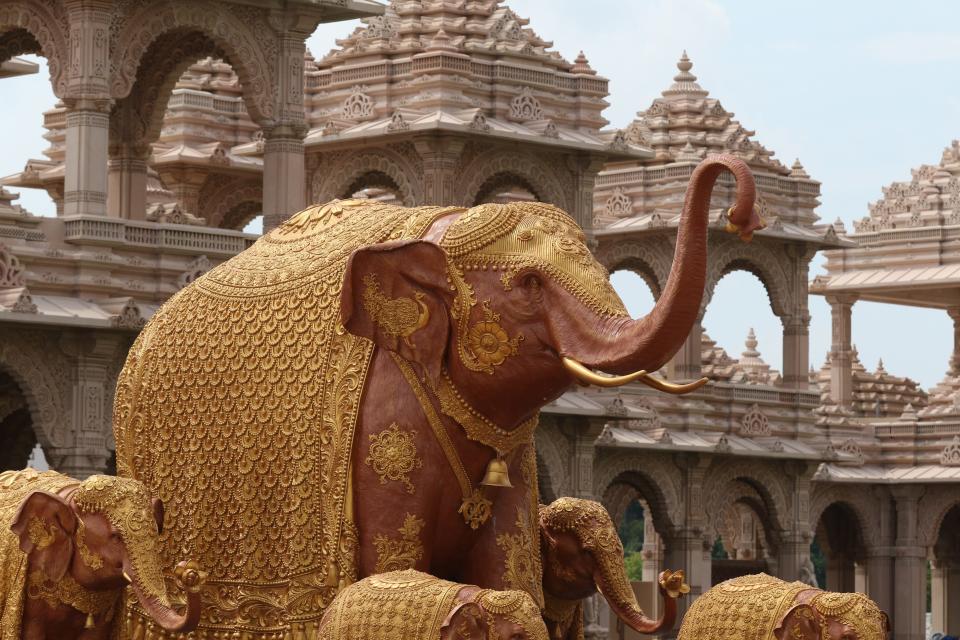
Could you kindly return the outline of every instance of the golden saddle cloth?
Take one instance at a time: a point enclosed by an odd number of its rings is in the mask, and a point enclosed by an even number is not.
[[[774,640],[773,630],[793,604],[798,593],[815,588],[800,582],[789,583],[765,574],[756,574],[728,580],[717,585],[695,600],[683,618],[678,640],[768,640]]]
[[[26,469],[21,471],[7,471],[0,474],[0,640],[19,640],[27,573],[27,556],[19,549],[19,538],[9,529],[27,495],[36,491],[43,491],[55,494],[67,486],[79,484],[77,481],[55,472],[38,472],[32,469]]]
[[[340,294],[347,261],[353,250],[372,243],[421,237],[435,219],[453,209],[437,207],[405,208],[361,200],[333,202],[307,209],[256,242],[254,246],[199,278],[164,304],[138,337],[118,382],[114,420],[119,474],[138,479],[165,504],[167,526],[161,537],[162,565],[168,573],[182,559],[193,558],[210,576],[203,590],[203,615],[196,638],[212,638],[217,631],[242,630],[244,638],[313,637],[323,611],[340,588],[356,580],[356,536],[348,497],[350,452],[360,398],[372,352],[372,342],[346,333],[339,320]],[[132,624],[121,636],[156,638],[135,602],[127,602]]]

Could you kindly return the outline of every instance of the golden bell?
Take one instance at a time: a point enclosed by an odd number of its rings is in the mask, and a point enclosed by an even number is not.
[[[84,629],[90,630],[95,628],[95,620],[93,614],[89,613],[86,619],[85,625]]]
[[[480,484],[486,486],[505,487],[512,487],[509,477],[507,462],[498,456],[489,462],[483,479]]]

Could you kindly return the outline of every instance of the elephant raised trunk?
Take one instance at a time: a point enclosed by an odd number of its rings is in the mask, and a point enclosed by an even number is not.
[[[160,625],[166,632],[179,633],[192,631],[199,623],[201,612],[200,590],[192,587],[202,580],[202,575],[186,563],[178,565],[176,573],[178,585],[184,587],[186,598],[186,608],[182,614],[177,613],[170,603],[162,580],[159,576],[159,570],[155,571],[154,566],[158,567],[159,556],[154,553],[153,557],[139,560],[132,560],[123,566],[130,581],[130,585],[140,605],[154,622]],[[137,568],[138,563],[142,569]]]
[[[754,210],[755,186],[752,174],[744,162],[728,154],[708,157],[696,167],[690,179],[680,223],[674,258],[668,280],[653,310],[642,319],[615,316],[600,318],[572,304],[573,313],[581,315],[560,320],[573,326],[561,328],[559,332],[575,338],[570,343],[562,345],[563,355],[588,367],[615,374],[627,374],[638,370],[655,371],[664,365],[682,345],[698,316],[706,279],[706,248],[711,193],[718,177],[724,169],[731,171],[736,179],[736,202],[728,213],[728,231],[736,232],[745,242],[751,239],[753,231],[763,228],[764,224]],[[582,379],[569,365],[572,374]]]
[[[638,633],[652,634],[671,629],[676,622],[677,610],[676,592],[672,594],[668,586],[669,582],[676,574],[669,571],[661,572],[659,578],[660,592],[663,597],[663,609],[659,619],[655,620],[648,617],[639,606],[632,589],[622,561],[618,563],[609,562],[600,564],[595,574],[595,580],[599,590],[606,600],[616,616]],[[683,578],[682,572],[677,572],[681,585]]]

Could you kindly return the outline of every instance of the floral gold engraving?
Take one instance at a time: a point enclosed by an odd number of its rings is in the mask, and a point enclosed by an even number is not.
[[[388,480],[399,481],[404,484],[409,494],[415,494],[415,488],[408,475],[414,470],[422,467],[422,462],[418,456],[414,439],[416,435],[416,430],[406,431],[402,430],[396,423],[392,423],[388,428],[378,434],[370,435],[369,453],[364,462],[378,474],[381,484],[386,484]]]
[[[518,335],[510,338],[504,328],[499,324],[500,316],[490,308],[490,299],[482,302],[484,318],[472,325],[466,335],[467,344],[475,362],[479,363],[484,372],[493,373],[495,367],[501,365],[510,356],[517,355],[520,343],[523,339],[523,335]]]
[[[414,514],[407,513],[403,523],[399,529],[400,538],[391,538],[379,533],[374,539],[377,555],[375,570],[378,573],[415,568],[416,564],[423,556],[423,549],[419,534],[426,523]]]
[[[423,301],[424,293],[420,291],[414,291],[414,299],[405,297],[387,298],[383,293],[375,274],[366,274],[363,279],[365,287],[363,295],[364,308],[374,321],[388,337],[401,338],[408,347],[415,348],[410,338],[412,334],[426,326],[429,321],[430,315],[428,308]]]
[[[529,594],[541,594],[541,567],[539,555],[532,539],[534,535],[528,515],[518,506],[515,525],[517,533],[502,533],[496,537],[497,546],[504,552],[503,574],[504,584],[509,587],[521,590]]]

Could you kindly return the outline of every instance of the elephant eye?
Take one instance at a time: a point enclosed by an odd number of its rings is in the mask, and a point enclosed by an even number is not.
[[[538,292],[542,285],[542,284],[538,275],[534,273],[529,273],[523,277],[522,282],[524,287]]]

